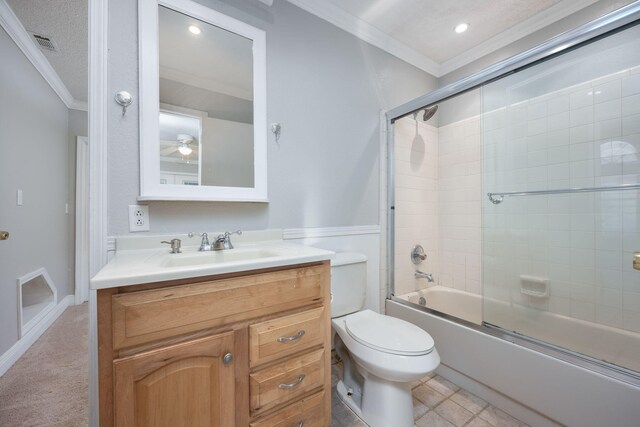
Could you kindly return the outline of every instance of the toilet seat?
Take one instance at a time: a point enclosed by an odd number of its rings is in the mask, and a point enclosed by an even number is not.
[[[380,314],[370,310],[364,310],[345,317],[345,328],[348,334],[356,341],[365,346],[385,353],[406,356],[418,356],[428,354],[433,351],[434,341],[429,334],[417,326],[403,320]]]

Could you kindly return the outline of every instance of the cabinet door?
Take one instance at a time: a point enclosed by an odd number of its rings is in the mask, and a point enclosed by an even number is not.
[[[234,425],[235,411],[235,388],[234,361],[224,363],[224,355],[234,353],[234,332],[229,332],[209,337],[203,338],[150,351],[114,361],[114,398],[115,426],[120,427],[136,426],[173,427],[179,426],[200,427],[225,427]]]

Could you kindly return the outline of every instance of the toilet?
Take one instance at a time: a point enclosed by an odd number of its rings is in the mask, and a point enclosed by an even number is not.
[[[366,256],[356,253],[336,253],[331,260],[331,313],[336,352],[343,361],[344,372],[337,385],[337,393],[340,399],[371,427],[410,427],[414,426],[411,387],[413,382],[422,378],[440,364],[440,358],[434,346],[434,341],[428,333],[413,324],[363,308],[366,294]]]

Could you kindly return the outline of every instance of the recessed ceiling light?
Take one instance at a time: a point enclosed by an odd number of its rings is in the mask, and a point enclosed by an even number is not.
[[[201,29],[198,27],[194,25],[190,25],[189,28],[189,30],[192,34],[197,35],[201,33]]]
[[[469,24],[467,23],[462,23],[458,25],[454,29],[456,33],[461,33],[465,32],[469,28]]]

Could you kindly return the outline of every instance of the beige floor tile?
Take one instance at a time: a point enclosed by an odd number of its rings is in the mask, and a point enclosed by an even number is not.
[[[345,427],[349,426],[361,420],[338,398],[334,392],[332,395],[332,427]]]
[[[449,422],[433,411],[431,411],[424,416],[417,420],[415,425],[418,427],[456,427]]]
[[[436,375],[433,372],[426,375],[420,379],[413,382],[411,387],[412,389],[428,381]]]
[[[414,398],[413,401],[413,417],[414,421],[420,418],[426,414],[429,410],[429,408],[421,402],[418,400]]]
[[[478,417],[476,417],[468,423],[465,427],[493,427],[489,423],[482,419]]]
[[[429,386],[440,393],[447,397],[455,393],[459,388],[459,387],[442,377],[437,375],[425,383]]]
[[[486,409],[481,412],[478,416],[490,424],[495,427],[519,427],[520,423],[518,420],[506,413],[490,405]]]
[[[413,390],[413,397],[419,400],[429,408],[433,408],[445,399],[446,397],[442,394],[433,389],[426,384],[423,384]]]
[[[450,399],[458,404],[464,408],[470,411],[475,414],[479,413],[487,406],[487,402],[472,394],[465,390],[461,389],[451,396]]]
[[[474,414],[464,408],[451,400],[447,399],[435,408],[434,411],[450,422],[457,426],[457,427],[461,427],[472,418],[473,418]]]

